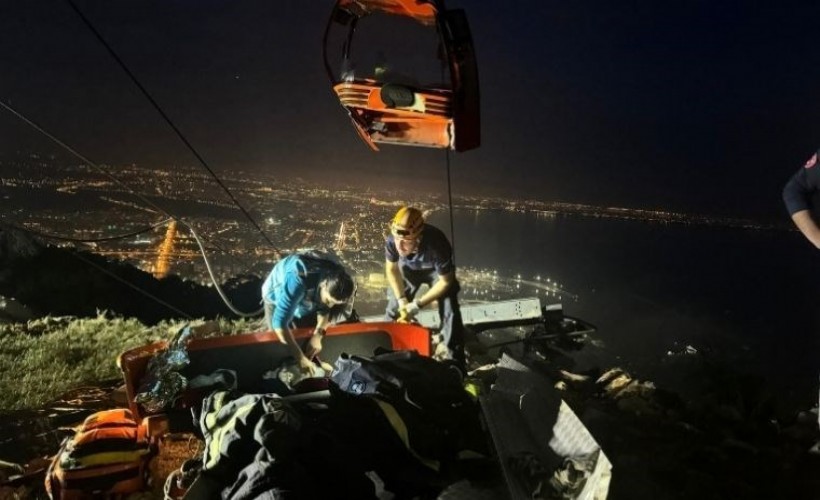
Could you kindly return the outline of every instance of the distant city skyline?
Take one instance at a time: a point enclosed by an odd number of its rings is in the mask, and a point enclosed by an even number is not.
[[[793,0],[751,3],[739,0],[631,5],[527,0],[502,8],[491,2],[448,2],[449,7],[466,9],[477,53],[482,101],[482,146],[475,151],[450,155],[453,192],[563,200],[604,206],[661,207],[669,210],[745,217],[786,218],[779,196],[783,184],[820,144],[820,102],[815,85],[820,75],[820,49],[813,20],[820,17],[819,3]],[[381,188],[446,192],[445,153],[437,150],[391,147],[374,154],[361,143],[331,91],[322,62],[322,33],[333,2],[282,0],[274,2],[107,2],[75,0],[83,12],[202,155],[214,168],[294,173],[312,180],[324,178]],[[156,167],[196,162],[66,3],[16,2],[2,20],[4,77],[0,85],[0,98],[96,162],[116,165],[131,162]],[[45,149],[48,141],[5,112],[0,113],[0,150]]]
[[[63,171],[64,177],[44,174],[56,171],[51,159],[34,154],[28,167],[16,169],[29,177],[0,175],[0,198],[15,209],[0,209],[0,224],[6,223],[58,245],[72,246],[134,266],[159,278],[175,276],[201,284],[211,283],[210,269],[202,264],[202,254],[193,236],[192,227],[203,241],[210,266],[219,283],[251,276],[265,276],[280,252],[286,254],[308,248],[317,248],[337,253],[359,283],[358,301],[367,315],[380,312],[384,296],[383,251],[386,223],[396,208],[396,201],[381,194],[359,189],[335,190],[307,182],[285,182],[273,187],[256,175],[247,178],[237,173],[225,181],[245,193],[248,207],[277,247],[269,247],[229,202],[215,200],[210,180],[194,167],[185,167],[173,172],[129,166],[118,169],[119,185],[98,175],[92,167],[75,165]],[[493,269],[462,266],[463,296],[469,300],[496,300],[509,298],[522,288],[530,294],[559,301],[575,297],[546,276],[501,276]],[[445,204],[422,196],[412,202],[429,213],[443,210]],[[133,196],[149,197],[152,203],[185,221],[177,225]],[[150,190],[160,184],[166,195],[150,194]],[[494,209],[511,209],[506,203],[493,202]],[[9,159],[2,159],[3,165],[8,167]],[[39,202],[45,208],[33,210]]]
[[[431,215],[447,220],[448,200],[434,193],[417,193],[411,198],[400,198],[393,193],[355,186],[335,190],[325,185],[236,170],[222,180],[233,191],[274,246],[269,245],[203,170],[195,166],[156,170],[132,165],[98,167],[115,175],[117,182],[99,173],[96,168],[70,161],[65,164],[44,154],[31,153],[15,160],[0,157],[0,197],[3,201],[0,221],[31,230],[37,235],[63,238],[54,243],[65,244],[65,239],[106,241],[82,246],[93,252],[125,262],[156,274],[158,266],[168,266],[159,254],[167,235],[163,219],[172,216],[182,221],[169,244],[170,272],[203,284],[210,281],[208,269],[200,261],[200,251],[189,230],[193,227],[206,246],[213,269],[221,281],[248,274],[264,275],[278,256],[305,248],[334,249],[344,255],[349,266],[370,285],[362,289],[379,298],[384,284],[372,277],[382,274],[385,225],[400,203],[415,204]],[[558,201],[459,195],[453,200],[456,211],[481,213],[487,211],[536,216],[543,219],[574,217],[618,221],[636,221],[661,225],[697,225],[738,230],[770,230],[774,226],[750,220],[656,210],[608,207]],[[478,280],[493,269],[469,269],[465,271]],[[127,238],[118,237],[152,227],[150,232]],[[474,287],[474,294],[486,294],[491,288]],[[480,249],[462,249],[470,253]]]
[[[180,199],[195,198],[199,203],[206,199],[196,198],[203,189],[210,192],[210,202],[229,210],[238,208],[200,165],[177,165],[172,168],[143,166],[133,162],[122,165],[103,165],[89,166],[62,152],[58,154],[19,151],[13,156],[0,154],[0,195],[4,186],[26,185],[29,181],[23,178],[16,179],[11,174],[14,162],[19,162],[18,171],[26,176],[39,175],[30,168],[36,166],[42,168],[39,176],[52,186],[59,186],[58,192],[67,190],[65,182],[82,171],[84,175],[99,176],[101,180],[93,183],[78,182],[76,189],[93,186],[94,190],[103,192],[110,188],[123,191],[128,190],[114,182],[129,179],[132,184],[138,172],[150,172],[154,174],[143,187],[148,194],[164,193]],[[628,218],[638,220],[695,223],[757,228],[791,226],[778,219],[760,219],[724,216],[716,214],[676,211],[660,206],[615,206],[541,197],[504,196],[498,195],[491,196],[468,192],[453,193],[454,207],[469,208],[476,203],[488,203],[482,208],[505,208],[514,210],[557,211],[578,214],[593,214],[597,217]],[[239,170],[221,170],[216,173],[235,196],[237,191],[247,191],[249,185],[260,189],[320,189],[336,191],[349,191],[359,195],[370,193],[391,206],[416,202],[435,203],[446,209],[448,201],[446,192],[428,191],[404,191],[391,187],[383,188],[375,185],[365,186],[344,180],[323,178],[311,179],[298,174],[287,175]],[[200,185],[191,191],[192,185],[185,184],[174,187],[169,183],[178,183],[185,178]],[[155,211],[138,200],[132,206],[137,210]],[[158,182],[164,178],[164,189]],[[47,200],[46,196],[37,199]]]

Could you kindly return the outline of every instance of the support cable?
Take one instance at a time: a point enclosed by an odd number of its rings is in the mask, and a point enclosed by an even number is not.
[[[162,305],[174,312],[181,315],[190,321],[193,317],[183,311],[145,290],[131,283],[107,269],[82,256],[80,252],[70,252],[71,255],[88,265],[93,267],[119,282]],[[29,233],[39,237],[38,233],[27,228],[9,224],[9,226],[21,231]]]
[[[168,223],[173,218],[167,218],[159,222],[148,227],[139,230],[116,236],[102,238],[88,239],[80,239],[44,233],[36,230],[15,224],[9,224],[17,229],[23,230],[35,235],[46,239],[82,243],[96,243],[112,241],[128,238],[151,231],[159,227]]]
[[[454,266],[456,262],[453,211],[451,180],[450,149],[454,143],[453,130],[453,126],[447,127],[448,145],[445,151],[447,182],[448,205],[450,226],[450,240],[452,251],[452,259]],[[442,58],[440,66],[441,74],[441,82],[445,81],[445,72],[450,70],[449,66],[444,62],[450,60],[450,56],[448,52],[448,47],[445,42],[442,46],[445,52],[446,57]],[[436,16],[436,30],[440,40],[443,39],[442,31],[443,27]],[[441,9],[440,5],[436,3],[436,8]]]
[[[85,164],[93,168],[99,173],[103,175],[139,198],[158,212],[165,214],[168,218],[179,219],[144,196],[136,192],[129,186],[122,181],[105,170],[94,162],[84,156],[28,118],[16,110],[6,103],[0,100],[0,107],[2,107],[39,132],[70,153]]]
[[[446,162],[447,184],[450,230],[450,235],[452,251],[452,257],[454,266],[456,262],[455,253],[456,245],[455,247],[454,228],[453,203],[452,198],[451,177],[450,152],[448,148],[446,151]]]
[[[83,162],[125,189],[148,205],[152,207],[157,211],[164,214],[169,218],[175,220],[189,229],[194,236],[199,246],[203,259],[206,263],[213,284],[225,302],[227,307],[237,314],[243,316],[258,315],[262,310],[252,313],[243,313],[236,311],[226,298],[223,292],[219,286],[210,266],[205,250],[199,238],[195,233],[191,225],[182,219],[172,214],[133,189],[122,181],[60,140],[37,124],[20,113],[1,100],[0,101],[0,107],[4,108],[8,111],[51,140]],[[217,249],[227,255],[230,255],[227,251],[215,245]],[[147,292],[141,291],[141,293],[151,296]],[[136,288],[136,285],[129,284],[132,288]],[[23,230],[31,232],[28,228]],[[171,307],[164,303],[160,301],[164,305]],[[122,280],[118,276],[117,280]]]
[[[196,240],[214,286],[227,307],[233,312],[241,317],[252,317],[257,316],[263,312],[263,308],[251,313],[245,313],[239,310],[235,307],[219,285],[213,272],[205,250],[201,241],[194,230],[184,222],[179,221],[189,229]],[[81,256],[81,255],[73,251],[72,255],[122,283],[177,313],[181,314],[188,319],[193,319],[191,316],[172,305],[133,284],[104,268]],[[45,238],[81,242],[110,240],[112,238],[97,240],[81,240],[49,235],[35,231],[25,227],[14,224],[7,224],[15,229]],[[165,220],[153,227],[156,227],[169,221]]]
[[[87,27],[103,45],[109,53],[151,104],[205,169],[206,169],[232,201],[274,250],[280,255],[282,253],[249,213],[239,202],[232,193],[177,127],[146,89],[88,19],[76,5],[73,0],[65,0],[81,19]]]
[[[91,167],[102,175],[108,178],[158,212],[190,228],[191,226],[180,218],[172,214],[129,186],[97,164],[78,152],[68,145],[60,140],[37,124],[1,100],[0,101],[0,107],[4,108],[34,129],[51,140],[59,146],[67,151],[85,164]],[[227,256],[231,254],[214,243],[215,248]]]
[[[111,277],[117,281],[129,287],[162,305],[174,312],[181,315],[187,319],[192,321],[193,317],[169,303],[131,283],[101,266],[98,265],[76,252],[71,252],[75,257]]]

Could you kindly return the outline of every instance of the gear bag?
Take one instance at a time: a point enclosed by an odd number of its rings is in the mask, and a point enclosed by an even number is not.
[[[463,387],[461,374],[455,366],[422,356],[414,351],[396,351],[377,354],[372,358],[342,355],[337,359],[331,380],[341,390],[353,395],[374,397],[397,432],[411,451],[419,457],[438,460],[448,460],[464,447],[465,431],[473,425],[478,425],[478,407]]]
[[[73,436],[64,440],[60,450],[53,459],[46,473],[45,485],[49,498],[65,500],[82,499],[115,494],[128,494],[143,490],[146,486],[146,467],[151,451],[144,426],[137,423],[128,409],[114,409],[101,411],[91,415],[77,428]]]
[[[350,356],[343,353],[336,361],[331,380],[343,391],[356,395],[364,394],[381,396],[389,400],[402,400],[425,412],[433,412],[472,405],[472,401],[464,389],[461,372],[453,365],[420,355],[415,351],[390,351],[377,354],[371,358],[356,355]]]

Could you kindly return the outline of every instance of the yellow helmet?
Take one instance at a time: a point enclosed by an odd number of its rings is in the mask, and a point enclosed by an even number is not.
[[[414,239],[419,237],[424,225],[424,219],[421,211],[416,208],[410,207],[402,207],[397,212],[391,221],[390,230],[394,237],[404,239]]]

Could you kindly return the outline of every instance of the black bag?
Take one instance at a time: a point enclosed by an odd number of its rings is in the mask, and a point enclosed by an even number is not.
[[[423,411],[431,411],[473,404],[471,399],[464,389],[461,372],[453,365],[420,355],[415,351],[388,351],[369,358],[355,355],[351,356],[343,354],[337,359],[331,379],[343,391],[356,395],[368,394],[382,396],[390,400],[401,399]]]
[[[463,387],[461,373],[455,366],[422,356],[414,351],[396,351],[376,355],[372,358],[342,355],[337,359],[331,380],[340,390],[353,395],[374,397],[391,405],[407,428],[409,436],[409,447],[421,456],[439,460],[452,458],[463,448],[465,432],[479,426],[478,407]]]

